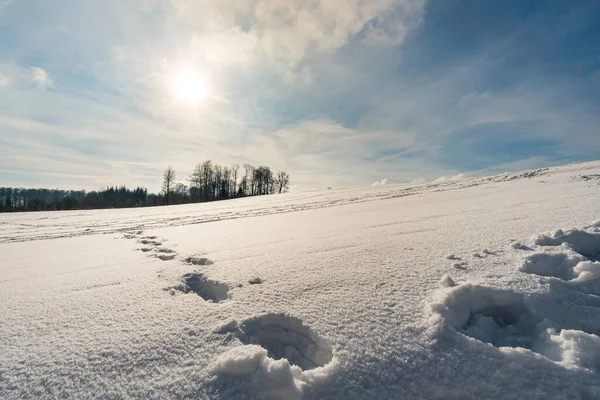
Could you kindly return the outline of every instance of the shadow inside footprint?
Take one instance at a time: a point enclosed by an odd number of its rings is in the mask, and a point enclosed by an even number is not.
[[[215,302],[217,303],[229,299],[229,287],[222,283],[215,281],[209,280],[201,274],[197,273],[188,273],[182,277],[183,284],[175,287],[173,289],[180,291],[186,294],[192,292],[196,294],[205,300]]]

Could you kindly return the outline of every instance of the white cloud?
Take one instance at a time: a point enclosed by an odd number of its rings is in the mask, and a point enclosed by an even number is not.
[[[382,179],[373,183],[372,182],[372,186],[379,186],[388,184],[388,178],[382,178]]]
[[[42,89],[53,88],[54,84],[52,80],[44,69],[39,67],[32,67],[31,70],[32,78],[35,83],[37,83],[38,87]]]
[[[444,182],[455,181],[465,179],[465,175],[461,173],[460,173],[456,175],[446,176],[441,176],[433,181],[433,182],[438,183]]]
[[[192,48],[210,62],[228,64],[246,64],[263,58],[292,69],[307,57],[326,54],[345,45],[358,33],[364,32],[363,39],[368,41],[370,45],[395,45],[401,42],[409,28],[420,21],[424,5],[424,0],[277,0],[227,0],[216,2],[206,0],[201,2],[188,0],[171,0],[180,17],[188,19],[197,27],[197,34],[192,41]]]
[[[0,88],[9,86],[12,84],[13,80],[10,76],[3,73],[0,73]]]

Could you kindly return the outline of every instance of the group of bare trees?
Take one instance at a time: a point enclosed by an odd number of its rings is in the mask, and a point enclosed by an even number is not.
[[[273,173],[269,166],[260,166],[256,167],[248,164],[243,165],[243,171],[238,164],[221,166],[208,160],[197,165],[190,176],[185,179],[185,183],[177,180],[177,174],[173,168],[169,166],[163,174],[163,181],[161,194],[164,199],[164,204],[177,204],[193,202],[203,202],[228,199],[238,197],[261,195],[286,192],[289,188],[290,180],[289,174],[284,171]]]

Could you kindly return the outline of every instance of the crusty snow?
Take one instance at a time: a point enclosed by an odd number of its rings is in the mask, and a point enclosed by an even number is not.
[[[507,398],[600,399],[600,179],[600,161],[482,178],[264,196],[204,204],[117,210],[0,214],[0,399],[20,398],[375,399],[478,399]]]

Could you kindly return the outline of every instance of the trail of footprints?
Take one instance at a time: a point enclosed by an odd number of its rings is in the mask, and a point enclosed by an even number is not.
[[[582,229],[561,230],[535,236],[530,247],[514,241],[509,248],[523,253],[522,261],[518,267],[518,272],[538,277],[540,283],[548,289],[542,293],[522,293],[512,290],[502,289],[467,283],[457,286],[449,276],[445,275],[440,282],[441,286],[450,288],[441,300],[430,305],[430,313],[441,315],[443,321],[462,334],[497,347],[518,347],[527,349],[568,367],[583,368],[600,374],[600,220]],[[467,264],[454,255],[449,255],[447,259],[461,262],[452,264],[455,269],[465,269]],[[473,257],[478,258],[498,254],[484,250]]]
[[[497,347],[520,347],[542,355],[551,360],[568,366],[587,369],[600,374],[600,220],[581,230],[558,231],[537,236],[530,247],[514,241],[510,246],[511,250],[525,253],[518,270],[522,273],[537,276],[549,289],[545,292],[531,294],[467,283],[458,285],[446,274],[440,282],[441,286],[449,288],[441,300],[430,305],[431,313],[441,315],[443,323],[452,327],[458,333]],[[276,360],[283,359],[305,371],[329,365],[334,355],[327,342],[299,319],[285,314],[269,313],[251,317],[239,323],[233,320],[226,322],[214,331],[223,337],[224,344],[237,340],[241,345],[258,345],[265,349],[269,357]],[[193,294],[210,303],[219,303],[231,299],[230,286],[208,278],[202,272],[194,271],[183,275],[179,283],[164,290],[171,294]],[[140,231],[124,235],[129,239],[136,239],[143,246],[140,250],[164,261],[174,260],[178,252],[163,246],[163,241],[153,236],[145,236]],[[211,266],[213,262],[206,257],[190,256],[180,260],[194,268]],[[468,271],[468,262],[452,253],[446,257],[456,271]],[[484,250],[471,254],[473,260],[499,256],[501,252]],[[265,282],[257,276],[247,282],[252,286]]]
[[[222,336],[224,344],[237,339],[242,345],[258,345],[266,349],[268,356],[276,360],[287,359],[290,364],[297,366],[304,370],[308,370],[327,365],[333,358],[333,353],[328,343],[298,318],[284,314],[267,313],[262,315],[251,317],[239,323],[235,321],[228,321],[214,331]],[[194,271],[182,275],[178,284],[163,289],[171,295],[184,294],[193,294],[198,296],[208,303],[219,303],[231,299],[231,291],[229,285],[207,278],[202,272]],[[143,246],[138,250],[164,261],[170,261],[175,259],[179,253],[162,245],[166,241],[153,236],[144,236],[142,231],[124,234],[125,239],[134,239]],[[200,256],[189,256],[179,261],[196,268],[214,265],[213,261],[208,258]],[[251,285],[259,285],[265,282],[261,277],[255,277],[246,282]],[[238,283],[238,287],[244,286]]]
[[[164,289],[174,295],[178,292],[186,294],[191,293],[195,293],[203,299],[209,302],[218,303],[229,299],[229,287],[222,283],[206,278],[203,273],[193,272],[182,275],[180,284]],[[163,261],[169,261],[174,260],[178,254],[175,250],[163,246],[165,239],[160,239],[156,236],[143,236],[143,231],[135,231],[137,232],[123,234],[125,239],[134,239],[144,247],[138,249],[145,253],[150,253],[149,257],[157,258]],[[199,256],[190,256],[180,260],[189,265],[198,266],[209,266],[213,264],[213,261],[205,257]],[[254,277],[247,282],[251,285],[261,284],[265,281],[258,277]],[[243,286],[239,283],[238,287]]]

